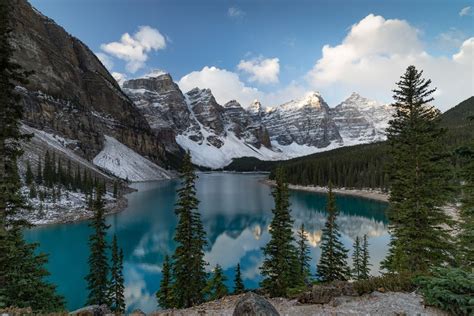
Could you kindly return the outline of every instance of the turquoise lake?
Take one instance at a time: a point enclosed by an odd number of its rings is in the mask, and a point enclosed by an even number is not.
[[[228,286],[232,290],[235,265],[240,262],[245,285],[249,288],[257,288],[260,280],[259,269],[263,259],[261,249],[269,240],[268,227],[271,220],[273,203],[270,187],[260,182],[267,176],[258,174],[200,173],[197,185],[201,216],[208,238],[206,257],[210,269],[217,263],[222,266],[228,278]],[[109,238],[115,233],[124,252],[124,269],[127,310],[139,308],[146,312],[157,309],[155,294],[160,282],[162,261],[165,254],[172,254],[174,247],[173,235],[177,220],[174,211],[176,196],[175,192],[179,185],[179,180],[132,184],[138,191],[128,195],[128,207],[123,212],[108,216],[107,220],[110,225]],[[48,270],[52,273],[50,280],[58,285],[58,292],[66,297],[68,309],[72,310],[84,306],[87,297],[85,277],[88,270],[88,237],[91,231],[85,221],[78,223],[36,227],[25,232],[26,239],[41,243],[40,250],[49,254]],[[372,274],[378,274],[380,260],[384,258],[389,240],[387,228],[386,203],[349,196],[337,196],[337,204],[340,214],[338,220],[344,244],[350,249],[356,236],[369,235]],[[311,266],[313,274],[320,255],[319,243],[325,220],[326,195],[300,191],[291,191],[292,213],[295,229],[304,223],[308,233],[312,259]]]

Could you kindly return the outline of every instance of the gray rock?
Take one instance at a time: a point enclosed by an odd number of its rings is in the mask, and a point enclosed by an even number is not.
[[[93,305],[87,306],[71,312],[69,313],[70,315],[85,316],[100,316],[107,315],[112,313],[108,306],[104,304],[105,305]]]
[[[350,282],[335,281],[331,283],[322,285],[314,285],[311,291],[301,294],[298,298],[298,302],[306,304],[326,304],[330,302],[336,297],[347,296],[358,296],[351,283]]]
[[[251,292],[248,292],[238,301],[234,310],[233,316],[278,316],[279,314],[272,304],[270,303],[263,297]]]

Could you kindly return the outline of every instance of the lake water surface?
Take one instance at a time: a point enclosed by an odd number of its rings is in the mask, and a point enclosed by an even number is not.
[[[232,289],[235,267],[240,261],[245,287],[257,288],[260,280],[259,269],[263,259],[261,249],[269,240],[268,227],[271,220],[273,202],[268,185],[259,182],[267,176],[256,174],[200,173],[197,185],[198,196],[201,202],[199,207],[209,243],[206,254],[210,269],[217,263],[222,266],[228,279],[228,286]],[[112,226],[109,230],[109,241],[113,234],[117,234],[119,242],[124,252],[124,269],[127,310],[139,308],[148,313],[157,308],[155,294],[160,282],[162,261],[166,254],[172,254],[174,247],[173,235],[177,221],[174,212],[176,197],[175,191],[179,186],[179,180],[161,181],[162,182],[139,183],[132,185],[139,191],[128,195],[129,205],[125,211],[107,217],[107,222]],[[66,297],[68,309],[72,310],[84,306],[87,297],[85,277],[88,271],[88,237],[91,231],[86,222],[56,225],[33,228],[25,232],[27,240],[41,242],[40,250],[49,254],[48,270],[52,273],[50,280],[58,285],[58,292]],[[386,203],[348,196],[337,196],[337,205],[340,211],[338,220],[344,244],[351,249],[355,236],[369,235],[372,274],[378,273],[379,263],[385,256],[389,239],[387,230]],[[312,259],[311,267],[313,275],[320,255],[319,245],[326,214],[324,210],[326,201],[325,195],[309,192],[291,191],[292,215],[295,221],[295,229],[304,223],[308,233]]]

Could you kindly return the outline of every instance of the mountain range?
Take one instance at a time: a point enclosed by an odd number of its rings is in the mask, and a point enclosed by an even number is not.
[[[249,105],[242,105],[233,99],[223,105],[218,103],[210,90],[196,88],[183,93],[169,74],[161,73],[126,81],[119,85],[92,51],[81,41],[68,33],[52,20],[35,9],[25,0],[15,0],[12,15],[14,60],[28,71],[33,71],[28,84],[17,87],[25,110],[23,123],[25,130],[41,131],[41,141],[61,139],[47,144],[51,150],[75,163],[100,177],[97,167],[111,176],[137,181],[171,178],[185,150],[191,152],[195,165],[216,169],[224,167],[239,157],[255,157],[261,160],[282,160],[349,145],[384,140],[384,130],[392,114],[390,106],[373,101],[354,93],[339,105],[330,108],[319,93],[313,92],[279,106],[267,107],[256,101]],[[37,153],[26,153],[33,165],[38,164]]]
[[[234,99],[223,105],[218,103],[210,90],[195,88],[184,94],[168,73],[153,76],[125,81],[122,88],[144,116],[156,134],[163,135],[175,135],[175,141],[182,149],[191,151],[193,162],[198,165],[211,168],[221,168],[231,163],[234,158],[245,157],[253,157],[263,160],[283,160],[343,146],[385,140],[384,131],[393,113],[391,107],[368,99],[354,93],[334,108],[330,108],[318,92],[311,92],[298,99],[278,106],[266,108],[257,100],[245,107]],[[174,143],[170,141],[167,146],[168,150],[175,150]]]

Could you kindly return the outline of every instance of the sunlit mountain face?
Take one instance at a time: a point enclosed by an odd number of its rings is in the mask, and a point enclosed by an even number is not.
[[[198,196],[201,202],[199,208],[208,239],[205,256],[208,272],[217,264],[221,265],[228,279],[227,284],[232,290],[235,266],[240,263],[245,285],[249,288],[257,288],[261,279],[259,268],[263,262],[262,248],[270,239],[269,231],[272,215],[273,200],[271,196],[271,188],[261,182],[266,176],[222,173],[200,173],[197,185]],[[139,308],[147,312],[157,308],[155,294],[160,282],[162,262],[165,255],[171,255],[175,247],[173,236],[177,221],[174,208],[179,180],[134,184],[139,191],[129,195],[129,205],[126,211],[107,218],[111,227],[109,234],[117,234],[124,251],[124,268],[127,306],[131,310]],[[41,227],[27,232],[28,238],[41,242],[41,250],[50,254],[49,269],[52,273],[51,279],[59,286],[59,291],[66,297],[69,310],[83,306],[87,295],[84,277],[87,272],[87,239],[90,232],[86,222],[71,225]],[[350,250],[356,236],[369,236],[372,273],[377,275],[380,261],[385,257],[389,236],[387,229],[386,204],[375,201],[345,196],[337,196],[337,204],[340,214],[337,220],[345,246]],[[320,194],[292,191],[291,204],[295,232],[304,223],[311,254],[311,271],[314,276],[320,253],[320,243],[326,216],[325,208],[326,196]]]

